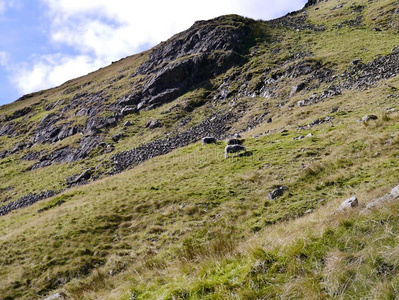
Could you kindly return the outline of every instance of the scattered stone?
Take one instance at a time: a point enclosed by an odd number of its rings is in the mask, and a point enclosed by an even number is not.
[[[117,134],[113,136],[112,135],[112,140],[116,143],[125,136],[124,135],[123,133],[119,133]]]
[[[324,117],[326,118],[319,118],[310,123],[310,124],[302,126],[299,126],[298,129],[302,130],[306,130],[312,128],[313,126],[320,125],[322,124],[331,122],[334,118],[329,116]]]
[[[4,151],[0,151],[0,159],[6,158],[8,155],[8,151],[6,150],[2,150]]]
[[[83,173],[76,175],[72,176],[66,179],[67,186],[69,187],[73,186],[87,182],[88,178],[89,180],[92,174],[92,170],[91,169],[87,169],[89,170],[85,170]]]
[[[272,123],[272,118],[268,118],[267,123]]]
[[[129,121],[128,121],[124,123],[124,127],[128,127],[133,126],[133,123]]]
[[[285,186],[281,186],[269,193],[269,199],[274,200],[284,195],[284,193],[288,191],[288,188]]]
[[[41,200],[52,197],[52,196],[56,195],[56,192],[49,190],[51,191],[46,191],[39,194],[29,194],[17,200],[0,207],[0,216],[6,215],[7,214],[14,210],[29,206]]]
[[[162,123],[158,120],[152,120],[148,121],[145,127],[151,129],[159,128],[162,127]]]
[[[356,196],[354,196],[350,198],[341,203],[340,207],[336,210],[336,212],[340,212],[347,209],[353,208],[358,206],[358,200]]]
[[[366,123],[367,122],[371,120],[377,120],[378,118],[378,116],[374,115],[367,115],[362,118],[362,122]]]
[[[399,198],[399,185],[398,185],[391,190],[391,192],[379,198],[377,198],[371,201],[367,204],[365,209],[362,210],[362,213],[365,213],[377,207],[384,205],[385,203],[389,203],[391,201]]]
[[[292,87],[290,95],[290,97],[292,97],[297,93],[303,90],[306,86],[307,85],[303,82],[301,83],[300,83],[297,85]]]
[[[112,159],[114,166],[114,170],[112,174],[119,173],[140,163],[157,156],[166,154],[177,148],[185,146],[198,141],[201,137],[209,135],[219,139],[221,139],[231,127],[231,124],[237,121],[242,115],[230,111],[225,114],[216,114],[206,119],[198,125],[190,128],[185,131],[176,134],[163,139],[159,139],[124,152],[119,153],[113,156]]]
[[[60,292],[61,293],[57,293],[50,296],[44,299],[45,300],[66,300],[67,298],[67,297],[64,293]]]
[[[126,106],[121,109],[120,113],[122,116],[126,116],[131,114],[135,114],[139,112],[136,106]]]
[[[109,144],[106,146],[105,153],[108,153],[113,152],[115,147],[113,146],[115,145]]]
[[[305,138],[305,136],[301,135],[302,136],[294,137],[293,140],[301,140]]]
[[[331,111],[331,113],[333,113],[338,112],[339,108],[340,107],[333,107]]]
[[[313,135],[312,133],[308,133],[310,134],[306,135],[306,137],[310,138],[314,136]]]
[[[320,94],[314,93],[313,95],[306,99],[301,100],[297,102],[297,106],[301,107],[316,104],[326,99],[330,98],[334,96],[341,95],[341,88],[333,85],[328,88],[330,89],[325,90]]]

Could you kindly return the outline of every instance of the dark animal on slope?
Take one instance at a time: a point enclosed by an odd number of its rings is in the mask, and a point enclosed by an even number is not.
[[[230,145],[241,145],[243,144],[245,140],[235,138],[231,138],[227,140],[227,144]]]
[[[244,151],[246,151],[246,148],[244,146],[240,145],[229,145],[225,147],[225,158],[227,158],[229,153],[236,153]]]
[[[202,144],[204,145],[209,144],[213,144],[211,143],[215,144],[217,141],[217,139],[213,137],[205,137],[203,138],[202,139]]]

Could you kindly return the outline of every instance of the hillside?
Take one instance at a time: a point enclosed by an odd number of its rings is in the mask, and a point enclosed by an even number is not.
[[[122,59],[109,66],[51,89],[27,95],[0,109],[0,299],[43,299],[54,294],[60,299],[393,299],[399,294],[398,209],[396,190],[384,198],[399,182],[399,113],[399,2],[395,0],[309,0],[304,9],[275,20],[259,21],[232,15],[199,22],[148,51]],[[224,159],[225,139],[239,133],[245,140],[246,151]],[[355,195],[359,201],[358,207],[336,212],[341,202]],[[202,145],[201,138],[211,135],[219,140],[216,144]],[[280,194],[275,191],[284,186],[287,191]],[[378,205],[366,205],[379,198]]]

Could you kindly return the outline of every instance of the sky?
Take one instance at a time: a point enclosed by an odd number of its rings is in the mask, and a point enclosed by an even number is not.
[[[57,86],[69,80],[98,69],[124,57],[147,50],[175,34],[189,28],[196,20],[206,20],[219,16],[233,13],[256,19],[267,20],[282,16],[289,12],[300,9],[306,4],[307,0],[158,0],[14,0],[0,0],[0,105],[12,102],[25,94]]]

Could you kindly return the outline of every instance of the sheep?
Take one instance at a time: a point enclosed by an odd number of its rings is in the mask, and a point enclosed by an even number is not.
[[[202,143],[203,145],[215,143],[217,142],[216,138],[212,137],[208,137],[210,136],[202,138]]]
[[[237,153],[242,151],[246,151],[246,148],[244,146],[240,145],[235,144],[237,145],[229,145],[225,147],[225,158],[227,158],[229,153]]]
[[[231,138],[227,140],[227,144],[230,145],[241,145],[243,144],[245,140],[241,139],[233,138]]]

